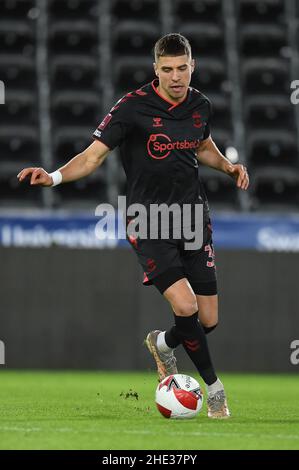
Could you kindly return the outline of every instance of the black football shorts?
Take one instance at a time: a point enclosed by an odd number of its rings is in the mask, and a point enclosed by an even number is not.
[[[183,278],[187,278],[195,294],[202,295],[213,295],[217,294],[217,282],[214,250],[213,246],[211,226],[209,222],[203,244],[199,249],[191,250],[185,250],[185,239],[171,239],[167,240],[159,239],[154,240],[148,239],[138,239],[130,237],[128,240],[136,254],[144,272],[143,285],[154,285],[162,293],[175,282]]]

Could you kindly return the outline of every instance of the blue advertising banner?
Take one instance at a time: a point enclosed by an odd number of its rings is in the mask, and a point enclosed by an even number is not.
[[[226,249],[253,249],[263,251],[274,251],[299,252],[299,215],[276,215],[228,214],[221,214],[213,218],[213,235],[215,246]]]
[[[115,232],[110,233],[106,232],[100,237],[96,235],[96,227],[98,220],[96,217],[81,215],[54,215],[23,216],[21,217],[14,216],[4,217],[0,217],[0,245],[6,247],[44,247],[59,246],[71,248],[84,248],[88,249],[101,248],[114,248],[123,242],[126,246],[127,242],[124,240],[118,240],[115,236]]]
[[[107,226],[103,230],[103,224],[99,224],[99,218],[95,216],[65,214],[61,215],[51,214],[39,215],[17,215],[0,216],[0,246],[7,247],[40,247],[61,246],[71,248],[84,248],[84,249],[125,247],[129,246],[124,236],[123,224],[116,218],[110,218]],[[299,215],[278,216],[274,215],[230,214],[222,213],[212,216],[214,243],[217,249],[250,249],[266,251],[276,251],[299,252]],[[119,229],[121,237],[120,239],[117,234]]]

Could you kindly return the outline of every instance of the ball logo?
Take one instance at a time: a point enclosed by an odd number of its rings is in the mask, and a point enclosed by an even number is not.
[[[171,141],[170,137],[165,134],[150,134],[147,144],[147,150],[149,155],[154,159],[159,160],[167,158],[173,150],[196,150],[200,144],[200,140],[198,139],[191,141],[186,140],[180,141]]]
[[[159,391],[163,386],[166,386],[168,391],[174,388],[180,389],[180,387],[177,381],[172,374],[171,376],[170,376],[161,382],[160,383],[158,387],[159,387]]]

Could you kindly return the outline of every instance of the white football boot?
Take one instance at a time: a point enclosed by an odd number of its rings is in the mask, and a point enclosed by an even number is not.
[[[162,332],[160,330],[150,331],[145,340],[146,345],[153,357],[156,363],[158,375],[159,377],[159,381],[162,381],[164,378],[178,373],[176,363],[176,359],[172,350],[170,353],[164,353],[160,352],[157,346],[157,335]]]
[[[218,419],[229,418],[230,416],[230,412],[228,408],[227,402],[224,390],[221,390],[214,393],[209,393],[208,396],[207,400],[208,412],[208,417],[214,419]]]

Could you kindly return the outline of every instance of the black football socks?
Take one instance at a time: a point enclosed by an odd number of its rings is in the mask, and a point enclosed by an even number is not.
[[[178,334],[176,326],[173,326],[172,328],[165,332],[165,341],[167,345],[171,348],[176,349],[174,348],[178,347],[181,342]],[[218,322],[217,324],[210,327],[207,327],[202,325],[202,327],[206,335],[212,332],[218,325]]]
[[[168,347],[175,349],[181,343],[176,326],[173,326],[173,327],[165,332],[165,341]]]
[[[213,384],[217,379],[211,360],[204,329],[198,319],[198,311],[191,316],[185,317],[175,315],[175,326],[165,333],[165,342],[169,347],[174,348],[178,346],[178,344],[182,344],[185,350],[206,384],[209,385]]]
[[[206,335],[212,332],[218,325],[218,323],[216,323],[216,324],[210,327],[206,327],[202,325],[204,331]]]

